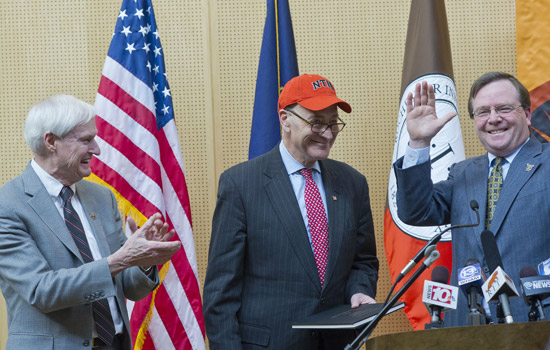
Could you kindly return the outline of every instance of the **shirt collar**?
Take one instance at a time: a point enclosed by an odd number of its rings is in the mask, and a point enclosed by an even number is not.
[[[288,174],[289,175],[293,174],[306,167],[295,159],[289,152],[285,146],[283,140],[279,144],[279,148],[282,159]],[[321,169],[318,161],[314,161],[316,162],[310,168],[315,170],[321,174]]]
[[[530,139],[529,137],[526,141],[513,152],[504,158],[508,164],[511,164],[512,162],[519,152],[525,145],[529,140]],[[492,163],[496,156],[488,152],[487,154],[488,156],[489,166],[492,166]]]
[[[31,165],[33,169],[45,187],[47,191],[51,197],[58,197],[64,185],[62,184],[56,179],[48,173],[36,162],[34,158],[31,161]],[[72,184],[70,187],[76,195],[76,184]]]

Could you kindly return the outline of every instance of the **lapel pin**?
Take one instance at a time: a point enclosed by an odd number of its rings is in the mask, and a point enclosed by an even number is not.
[[[89,214],[92,220],[95,220],[96,218],[96,216],[94,212],[92,212]]]
[[[337,199],[337,198],[334,194],[332,197],[333,201],[336,201]]]
[[[526,170],[527,172],[531,171],[534,167],[534,166],[533,164],[529,164],[529,162],[526,166]]]

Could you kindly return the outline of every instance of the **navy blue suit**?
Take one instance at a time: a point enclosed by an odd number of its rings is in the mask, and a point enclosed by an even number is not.
[[[311,246],[294,192],[277,146],[265,155],[233,167],[223,173],[220,178],[217,204],[214,215],[208,265],[203,295],[205,323],[211,349],[295,349],[306,350],[319,348],[319,342],[328,341],[332,349],[342,348],[353,339],[353,332],[334,332],[320,333],[309,330],[292,330],[292,323],[336,305],[349,304],[352,295],[359,292],[375,297],[378,269],[374,231],[367,183],[365,177],[346,164],[332,160],[320,161],[321,172],[326,193],[329,224],[329,256],[324,286],[321,286]]]

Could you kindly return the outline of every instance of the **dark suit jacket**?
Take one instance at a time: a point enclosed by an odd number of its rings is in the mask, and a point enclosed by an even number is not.
[[[479,203],[481,222],[477,227],[452,230],[453,262],[451,284],[457,286],[457,270],[465,265],[468,259],[474,258],[482,262],[486,272],[489,272],[486,264],[480,239],[480,235],[483,230],[487,203],[487,183],[489,167],[487,155],[483,155],[460,162],[452,166],[448,179],[432,185],[429,162],[403,170],[401,157],[394,165],[398,185],[397,196],[398,216],[404,222],[411,225],[431,225],[476,223],[476,217],[469,204],[472,199]],[[528,265],[535,266],[550,256],[550,145],[540,143],[535,137],[531,137],[512,162],[502,188],[490,230],[494,233],[502,259],[504,271],[512,278],[519,291],[519,272],[522,267]],[[458,299],[458,309],[446,313],[444,318],[446,326],[458,326],[465,325],[468,312],[466,297],[462,293]],[[521,298],[513,298],[511,302],[511,310],[515,322],[527,322],[529,309]],[[491,313],[495,321],[496,312],[494,303],[491,303]],[[546,308],[548,316],[550,308]]]
[[[125,299],[138,300],[146,296],[158,283],[158,273],[153,281],[136,267],[128,269],[117,275],[113,284],[106,258],[84,264],[64,221],[30,164],[22,174],[0,188],[0,286],[6,300],[8,315],[8,334],[7,349],[51,349],[60,350],[91,349],[93,319],[91,301],[115,296],[125,327],[129,329]],[[90,214],[89,221],[102,254],[105,258],[120,248],[126,240],[122,227],[116,201],[111,191],[103,186],[83,180],[76,184],[78,195],[85,212]],[[125,341],[125,349],[131,349],[129,336]]]
[[[376,293],[378,266],[367,182],[363,176],[346,164],[331,160],[320,161],[320,166],[327,199],[329,226],[329,257],[324,287],[321,286],[305,225],[278,147],[264,155],[233,167],[223,173],[220,178],[217,205],[214,214],[209,259],[203,295],[205,323],[211,349],[295,349],[300,350],[317,349],[320,337],[317,332],[291,329],[293,322],[336,305],[349,304],[352,295],[361,292],[374,297]],[[334,349],[343,348],[353,334],[347,333],[345,338],[335,332],[321,335],[334,342]]]

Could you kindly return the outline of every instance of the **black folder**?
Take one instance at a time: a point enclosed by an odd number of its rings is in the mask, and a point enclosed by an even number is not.
[[[295,322],[291,327],[295,329],[355,329],[373,320],[377,314],[381,311],[384,306],[382,303],[377,303],[373,304],[361,304],[357,309],[352,309],[349,304],[337,306],[337,307],[315,314],[299,322]],[[391,313],[404,307],[406,303],[400,302],[395,305],[386,312],[386,315]]]

